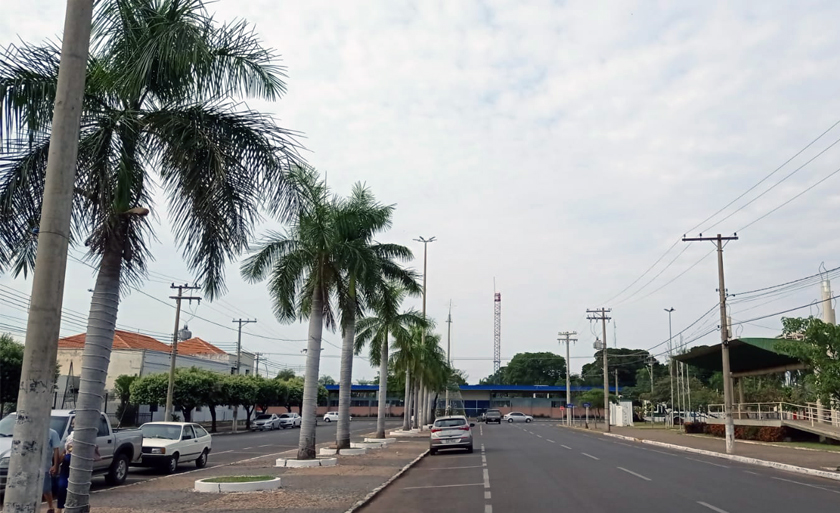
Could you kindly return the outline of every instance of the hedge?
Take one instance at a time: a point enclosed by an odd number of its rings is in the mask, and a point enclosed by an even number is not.
[[[758,426],[735,426],[735,439],[768,442],[782,442],[788,435],[786,427]],[[723,438],[725,435],[725,425],[721,424],[707,424],[699,422],[693,423],[685,423],[685,429],[686,433],[695,434],[701,433]]]

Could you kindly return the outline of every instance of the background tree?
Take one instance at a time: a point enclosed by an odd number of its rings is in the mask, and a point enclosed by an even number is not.
[[[450,383],[454,384],[455,386],[459,387],[463,385],[467,385],[468,374],[462,369],[458,369],[452,368],[450,376]]]
[[[120,402],[116,413],[119,420],[119,425],[123,425],[124,421],[134,422],[136,410],[134,406],[130,401],[131,397],[130,385],[139,378],[135,375],[120,375],[115,379],[114,390]]]
[[[497,385],[506,384],[504,378],[506,370],[506,366],[502,366],[498,371],[486,377],[479,380],[479,385]]]
[[[335,385],[336,383],[335,379],[328,375],[322,375],[319,379],[318,381],[320,385]]]
[[[295,372],[293,370],[289,369],[285,369],[278,372],[278,373],[276,377],[277,379],[282,380],[288,380],[293,379],[297,377]]]
[[[270,117],[242,108],[244,98],[274,101],[286,90],[275,52],[265,48],[244,20],[220,26],[199,0],[103,0],[96,3],[81,118],[70,244],[83,244],[98,268],[88,319],[76,420],[77,460],[71,470],[68,503],[71,510],[87,507],[96,430],[116,323],[120,291],[144,278],[154,230],[147,216],[157,187],[167,196],[176,241],[207,298],[213,299],[225,291],[224,272],[227,262],[245,250],[261,210],[282,217],[295,201],[284,172],[297,158],[297,142]],[[37,237],[31,236],[40,219],[60,54],[59,44],[50,42],[39,46],[23,43],[0,50],[0,115],[10,125],[2,132],[4,153],[0,169],[0,254],[9,256],[11,270],[16,274],[33,270]]]
[[[826,323],[814,317],[807,318],[782,318],[783,335],[787,337],[798,335],[802,340],[788,340],[778,343],[777,347],[784,352],[805,362],[813,372],[812,382],[814,391],[824,404],[829,404],[833,401],[840,401],[840,355],[840,326]]]
[[[173,393],[173,404],[181,413],[185,422],[190,422],[192,412],[195,408],[205,405],[205,399],[208,394],[208,382],[205,378],[204,371],[193,367],[188,369],[182,368],[176,369]],[[168,386],[168,373],[157,373],[138,378],[130,385],[130,400],[133,404],[158,405],[165,405]]]
[[[259,391],[260,385],[258,381],[264,379],[253,376],[239,375],[230,375],[225,378],[222,388],[224,391],[227,404],[233,407],[241,407],[245,409],[246,413],[245,419],[246,423],[246,430],[250,430],[251,417],[259,398]]]
[[[256,381],[257,385],[256,404],[264,414],[270,406],[276,406],[285,405],[288,388],[287,383],[283,381],[275,379],[268,379],[257,377]]]
[[[607,348],[608,367],[610,371],[610,387],[614,386],[614,370],[618,371],[619,387],[636,387],[637,371],[646,367],[651,357],[650,353],[644,350],[625,348]],[[603,349],[595,353],[594,361],[583,366],[582,373],[586,381],[592,385],[603,386]]]
[[[531,353],[517,353],[505,368],[503,376],[503,384],[512,385],[550,385],[565,384],[566,362],[562,356],[549,352],[541,352]]]
[[[12,336],[8,334],[0,334],[0,419],[4,416],[8,405],[13,409],[18,397],[19,390],[24,348],[23,344],[16,342]]]
[[[201,404],[207,406],[211,416],[211,433],[217,432],[217,407],[225,405],[224,397],[224,393],[222,389],[223,379],[223,375],[204,369],[193,368],[191,371],[196,374],[195,379],[201,381],[200,388],[202,395],[202,400]]]

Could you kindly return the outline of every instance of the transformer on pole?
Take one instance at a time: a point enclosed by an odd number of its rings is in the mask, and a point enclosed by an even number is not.
[[[500,369],[501,359],[501,351],[500,347],[501,337],[501,294],[497,292],[494,295],[494,374],[498,373]]]

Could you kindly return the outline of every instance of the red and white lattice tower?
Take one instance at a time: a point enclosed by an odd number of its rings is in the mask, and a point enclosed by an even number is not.
[[[494,374],[499,373],[501,362],[501,350],[500,346],[501,340],[501,294],[497,292],[494,298]]]

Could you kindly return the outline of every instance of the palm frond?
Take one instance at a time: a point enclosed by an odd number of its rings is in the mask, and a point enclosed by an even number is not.
[[[290,190],[284,171],[295,146],[286,131],[276,126],[268,117],[252,112],[234,112],[205,103],[181,108],[164,108],[148,114],[144,119],[146,131],[151,137],[150,149],[157,157],[164,188],[169,191],[169,204],[176,237],[180,242],[190,269],[196,271],[206,293],[211,299],[225,290],[223,273],[226,262],[246,249],[254,227],[261,218],[258,210],[259,206],[284,204],[283,198],[288,197]]]
[[[22,42],[21,46],[13,45],[0,49],[0,141],[6,140],[7,151],[14,150],[10,145],[18,134],[31,134],[41,132],[48,128],[51,123],[56,89],[60,56],[60,49],[54,44],[37,46]]]

